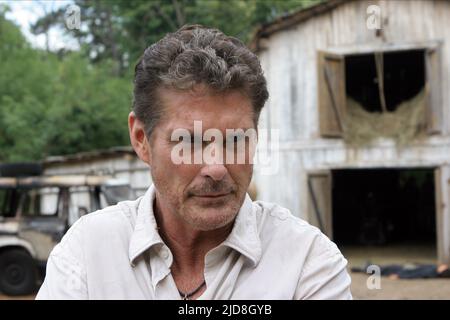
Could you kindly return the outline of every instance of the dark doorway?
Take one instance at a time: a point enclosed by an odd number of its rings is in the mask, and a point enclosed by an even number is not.
[[[434,169],[372,169],[332,170],[332,203],[333,239],[338,245],[347,246],[429,245],[436,247],[436,223]]]

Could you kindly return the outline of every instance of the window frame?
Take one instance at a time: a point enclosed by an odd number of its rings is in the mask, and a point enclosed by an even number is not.
[[[346,96],[347,98],[345,83],[346,79],[345,68],[345,58],[353,55],[370,54],[377,52],[390,52],[416,50],[424,50],[425,75],[426,115],[426,130],[429,135],[442,134],[445,126],[444,117],[442,87],[442,50],[443,42],[439,40],[434,41],[401,43],[370,44],[335,47],[331,47],[324,50],[318,50],[317,55],[318,88],[317,89],[318,96],[319,128],[319,133],[322,138],[343,138],[343,120],[346,114],[347,109]]]

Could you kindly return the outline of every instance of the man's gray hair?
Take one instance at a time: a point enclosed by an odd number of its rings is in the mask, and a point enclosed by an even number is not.
[[[134,92],[133,110],[139,120],[144,123],[146,135],[150,136],[161,117],[163,110],[157,92],[158,88],[165,87],[186,90],[193,89],[195,85],[202,84],[217,92],[225,92],[229,90],[240,90],[249,97],[253,106],[255,127],[257,124],[260,113],[268,97],[267,84],[258,57],[236,38],[228,36],[216,29],[207,28],[199,25],[186,25],[174,33],[170,33],[156,43],[147,48],[135,67]]]

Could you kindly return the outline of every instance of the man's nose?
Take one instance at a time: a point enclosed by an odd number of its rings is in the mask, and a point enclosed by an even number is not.
[[[227,173],[227,168],[222,164],[213,164],[209,165],[205,165],[201,170],[201,175],[204,177],[209,177],[215,181],[219,181],[223,180]]]

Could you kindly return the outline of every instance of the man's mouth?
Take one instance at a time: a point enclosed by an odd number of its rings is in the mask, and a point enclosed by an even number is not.
[[[193,196],[195,197],[207,198],[214,199],[221,198],[226,196],[230,194],[230,192],[226,193],[215,193],[201,194],[197,194]]]

